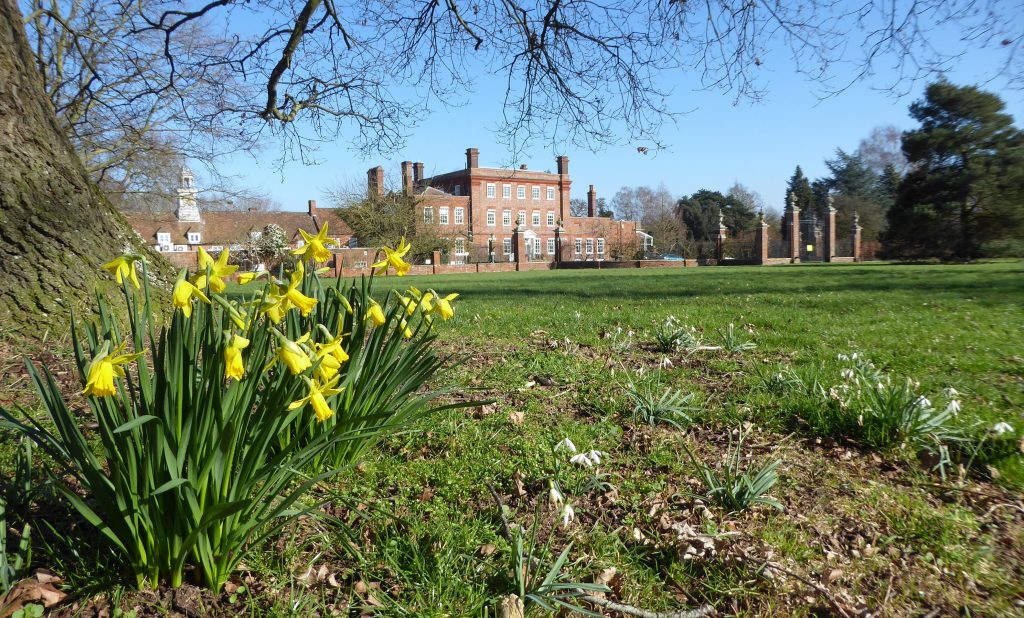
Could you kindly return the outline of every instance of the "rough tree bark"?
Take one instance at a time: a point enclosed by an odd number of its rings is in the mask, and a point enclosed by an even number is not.
[[[124,219],[91,182],[65,134],[61,130],[43,88],[26,37],[20,11],[13,0],[0,0],[0,333],[19,340],[67,330],[69,313],[92,309],[97,288],[107,294],[114,290],[112,279],[99,266],[125,251],[142,254],[149,260],[152,278],[165,288],[172,272],[166,261],[146,247]]]

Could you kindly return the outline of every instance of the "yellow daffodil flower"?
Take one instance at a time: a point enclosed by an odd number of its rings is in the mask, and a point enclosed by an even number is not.
[[[229,255],[229,250],[225,249],[219,255],[216,262],[202,247],[198,247],[198,255],[199,271],[193,283],[200,289],[207,287],[208,282],[211,291],[219,293],[227,287],[223,277],[228,277],[238,269],[238,265],[228,265]],[[209,281],[207,282],[207,272],[209,272]]]
[[[186,271],[182,270],[172,292],[172,298],[173,304],[176,308],[180,308],[186,318],[191,317],[192,309],[192,300],[193,296],[207,303],[210,303],[209,298],[195,285],[185,278]]]
[[[229,342],[224,350],[225,368],[225,378],[230,379],[241,380],[244,374],[244,364],[242,356],[242,349],[246,348],[251,341],[238,335],[230,335]]]
[[[269,289],[263,298],[260,310],[269,317],[274,324],[278,324],[283,318],[289,307],[287,298],[281,293],[281,289],[275,284],[271,284]]]
[[[322,380],[326,381],[334,377],[337,373],[343,363],[349,360],[349,356],[342,347],[342,336],[340,335],[324,343],[320,344],[314,344],[314,351],[320,363],[317,367],[316,372],[317,376]]]
[[[126,377],[123,366],[137,359],[143,353],[122,354],[127,343],[123,343],[110,353],[110,342],[106,341],[86,369],[87,376],[86,385],[82,393],[83,395],[101,397],[116,395],[114,377]]]
[[[399,294],[398,298],[401,303],[405,308],[408,316],[412,316],[415,312],[418,305],[416,299],[400,295]]]
[[[402,276],[406,275],[411,268],[411,264],[402,259],[411,250],[411,245],[405,241],[404,236],[398,245],[397,249],[393,250],[386,246],[380,248],[385,254],[385,259],[372,265],[372,268],[379,269],[377,274],[383,274],[387,272],[389,266],[394,267],[397,275]]]
[[[295,401],[288,405],[288,409],[293,410],[308,404],[312,406],[317,419],[322,422],[333,416],[334,412],[327,403],[325,398],[342,392],[343,388],[334,388],[338,378],[337,377],[325,383],[320,383],[303,376],[309,388],[309,394],[301,399]]]
[[[430,311],[439,315],[446,321],[454,316],[454,311],[450,303],[458,297],[459,293],[453,293],[445,297],[435,296],[434,305]]]
[[[402,330],[404,338],[408,339],[412,338],[412,332],[409,327],[406,320],[403,318],[400,324],[400,327]]]
[[[249,283],[256,279],[261,277],[266,274],[266,271],[261,271],[259,272],[245,272],[239,273],[237,279],[238,283],[244,285]]]
[[[380,305],[372,299],[370,299],[370,307],[367,309],[365,319],[369,319],[372,320],[375,326],[381,326],[386,323],[386,318]]]
[[[300,345],[306,342],[309,338],[308,332],[294,342],[289,340],[282,335],[277,335],[278,344],[277,351],[278,358],[287,366],[293,375],[298,375],[313,365],[308,354]]]
[[[314,236],[301,229],[299,231],[305,242],[303,246],[293,250],[291,253],[295,255],[302,255],[302,260],[322,263],[327,261],[331,258],[331,253],[327,248],[328,245],[333,245],[336,243],[331,239],[327,238],[328,225],[326,221],[319,231],[317,235]]]
[[[137,278],[135,262],[142,260],[139,256],[131,255],[123,255],[103,265],[102,268],[108,271],[114,276],[118,285],[121,285],[126,274],[136,289],[140,289],[140,284]]]
[[[312,310],[318,302],[316,299],[303,295],[297,288],[301,284],[304,273],[304,268],[301,261],[296,266],[295,271],[291,274],[289,286],[285,292],[284,295],[290,304],[295,306],[299,309],[303,316],[307,316]]]

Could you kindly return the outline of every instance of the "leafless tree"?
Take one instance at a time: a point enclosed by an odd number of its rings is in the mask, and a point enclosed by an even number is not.
[[[876,126],[869,136],[861,140],[856,153],[873,172],[880,175],[890,164],[902,177],[910,168],[901,148],[902,132],[899,128],[892,125]]]
[[[208,62],[229,46],[196,21],[187,26],[171,41],[158,33],[140,31],[140,17],[150,0],[21,0],[27,31],[48,98],[90,176],[120,205],[163,209],[173,202],[179,168],[187,160],[204,166],[211,181],[206,185],[232,191],[230,180],[218,175],[214,161],[222,154],[256,149],[256,134],[238,129],[237,119],[223,113],[223,100],[252,95],[258,92],[227,67]],[[172,66],[177,67],[175,80],[167,80]]]
[[[393,149],[430,103],[457,104],[469,99],[474,76],[488,72],[504,79],[504,115],[498,131],[514,148],[538,136],[558,145],[596,146],[620,140],[658,144],[661,125],[674,116],[658,78],[671,70],[696,73],[705,87],[722,89],[740,98],[759,98],[764,86],[763,66],[783,62],[822,85],[822,95],[835,93],[883,66],[894,79],[884,86],[896,87],[947,69],[963,48],[990,45],[1006,48],[1006,61],[1000,72],[1013,80],[1021,77],[1016,51],[1022,36],[1013,24],[1020,7],[998,0],[983,3],[922,0],[911,2],[866,1],[854,4],[826,1],[800,3],[661,0],[494,0],[466,3],[455,0],[373,0],[344,4],[331,0],[212,0],[189,11],[169,2],[146,5],[144,33],[162,33],[173,58],[173,43],[190,25],[220,19],[268,24],[252,36],[236,34],[229,48],[205,59],[204,65],[258,77],[265,90],[260,98],[226,97],[224,108],[245,118],[258,118],[283,131],[289,146],[301,146],[311,139],[334,139],[343,133],[354,146],[368,150]],[[960,27],[962,48],[946,53],[930,40],[938,27]],[[841,82],[833,68],[841,61],[848,81]]]

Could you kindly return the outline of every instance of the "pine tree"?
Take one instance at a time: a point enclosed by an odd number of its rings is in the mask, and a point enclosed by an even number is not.
[[[801,167],[797,165],[794,173],[788,181],[786,194],[784,202],[786,206],[786,212],[788,212],[791,194],[796,197],[796,203],[801,212],[814,210],[815,198],[810,182],[807,177],[803,174]],[[783,239],[788,238],[788,219],[784,216],[781,225],[781,233]]]
[[[889,229],[886,239],[886,253],[896,257],[934,257],[969,260],[990,253],[994,243],[1014,242],[1024,231],[1024,134],[1013,125],[1013,117],[1003,112],[1005,105],[999,96],[971,86],[956,86],[944,80],[928,86],[924,99],[911,105],[910,113],[922,126],[903,135],[903,150],[913,169],[900,183],[896,202],[888,213]]]

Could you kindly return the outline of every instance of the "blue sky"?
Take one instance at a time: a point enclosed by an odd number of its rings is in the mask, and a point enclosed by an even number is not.
[[[674,124],[667,124],[659,137],[669,148],[641,155],[632,143],[595,152],[536,143],[514,160],[492,131],[502,112],[501,90],[490,77],[477,79],[473,104],[449,110],[438,109],[422,119],[400,151],[384,156],[365,157],[346,148],[343,139],[333,144],[321,144],[314,156],[319,165],[291,162],[276,170],[277,146],[269,143],[259,159],[240,157],[222,162],[221,171],[238,177],[239,184],[268,194],[289,210],[303,210],[308,199],[317,199],[321,206],[332,206],[325,197],[333,185],[365,186],[366,169],[381,164],[390,178],[397,178],[400,160],[424,161],[427,175],[464,168],[466,147],[479,147],[482,166],[501,166],[524,163],[532,169],[553,169],[556,154],[569,155],[574,197],[585,197],[587,185],[595,184],[599,196],[611,198],[620,187],[663,184],[677,197],[702,189],[726,191],[737,180],[760,194],[768,207],[781,211],[786,183],[798,163],[812,180],[828,173],[823,160],[832,157],[837,146],[851,152],[877,126],[890,124],[906,130],[915,126],[907,111],[911,102],[921,98],[926,82],[902,86],[910,92],[899,97],[882,88],[889,77],[884,71],[834,97],[819,99],[820,86],[793,73],[785,56],[768,56],[761,74],[767,93],[763,101],[733,103],[733,95],[719,91],[703,91],[696,80],[684,74],[664,76],[673,91],[668,107],[682,113]],[[986,50],[977,50],[961,59],[946,76],[956,84],[979,84],[991,76],[1002,57]],[[1000,94],[1020,127],[1024,109],[1024,92],[1004,89],[1005,81],[996,79],[983,87]]]

